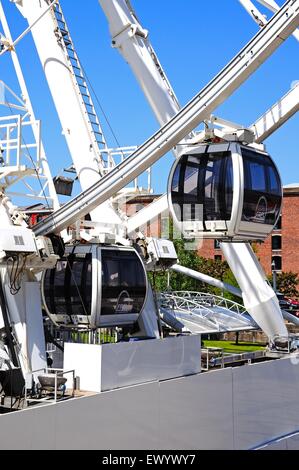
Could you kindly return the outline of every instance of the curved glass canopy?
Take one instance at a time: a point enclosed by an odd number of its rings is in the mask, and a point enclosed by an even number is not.
[[[96,245],[78,245],[72,249],[68,248],[67,256],[58,262],[55,269],[47,270],[44,275],[42,285],[43,300],[46,311],[54,323],[69,327],[82,326],[92,328],[129,325],[137,321],[145,303],[147,292],[147,279],[143,263],[134,249],[125,247],[100,247]]]
[[[279,175],[275,164],[267,153],[235,143],[225,144],[201,145],[183,155],[175,162],[169,178],[168,193],[169,205],[175,224],[181,231],[185,237],[191,238],[196,237],[243,240],[264,240],[272,230],[280,214],[282,198],[282,189]]]

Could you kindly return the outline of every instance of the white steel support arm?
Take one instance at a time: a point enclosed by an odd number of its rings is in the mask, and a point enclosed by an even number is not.
[[[32,27],[31,31],[44,72],[49,86],[56,109],[58,113],[62,128],[82,189],[85,190],[98,182],[103,173],[101,158],[92,127],[84,102],[84,98],[81,88],[85,84],[81,81],[82,85],[76,82],[74,70],[66,55],[63,40],[64,31],[59,30],[53,7]],[[30,27],[49,7],[49,2],[45,0],[23,0],[15,4],[23,16],[27,19]],[[120,218],[107,201],[104,206],[97,208],[98,204],[93,207],[92,220],[101,223],[109,222],[107,229],[113,224],[118,227],[121,223]]]
[[[242,298],[242,294],[241,290],[236,287],[229,284],[216,279],[210,276],[196,271],[178,264],[175,264],[169,269],[180,274],[186,275],[201,282],[211,285],[215,287],[229,292],[241,298]]]
[[[164,212],[168,212],[168,202],[167,195],[165,194],[160,197],[139,211],[135,214],[129,217],[126,223],[127,231],[128,235],[132,234],[136,229],[140,229],[144,226],[150,221],[154,220],[157,217]]]
[[[289,335],[283,320],[278,300],[274,291],[267,281],[265,274],[256,256],[249,243],[221,243],[220,246],[229,265],[236,278],[242,292],[243,301],[247,310],[256,322],[272,341],[276,336],[285,337]]]
[[[48,218],[41,224],[37,225],[35,230],[36,234],[48,234],[52,232],[59,232],[100,204],[107,200],[170,150],[202,121],[210,116],[211,112],[233,93],[284,41],[294,30],[299,24],[299,0],[288,0],[282,8],[277,13],[217,76],[205,87],[175,116],[138,149],[132,156],[118,166],[91,187]]]
[[[255,6],[252,2],[251,0],[239,0],[239,1],[244,8],[248,13],[260,27],[262,27],[267,23],[267,19],[265,17]]]
[[[250,246],[245,244],[226,244],[223,251],[230,263],[232,269],[244,293],[243,297],[245,306],[269,337],[273,340],[275,336],[287,336],[287,331],[281,317],[280,309],[275,294],[265,279],[265,275],[260,267],[259,263]],[[142,59],[144,49],[141,44],[127,38],[120,49],[124,57],[129,53],[130,60],[128,60],[139,82],[149,70],[156,74],[158,81],[159,76],[155,67],[150,68],[152,62],[148,57],[144,59],[143,68],[134,66]],[[138,214],[134,218],[129,220],[128,225],[129,232],[134,230],[134,221],[141,225],[155,216],[155,211],[163,211],[167,206],[167,199],[163,196]],[[205,277],[200,273],[196,273],[192,272],[186,268],[176,265],[174,269],[180,272],[191,276],[213,285],[219,286],[220,281],[210,278]],[[150,89],[144,90],[150,104],[157,118],[161,123],[161,115],[156,111],[163,106],[163,102],[159,103],[155,103],[155,88],[152,89],[152,95]],[[257,10],[252,12],[255,19],[259,22],[260,26],[264,26],[264,19]],[[169,101],[168,90],[164,85],[164,97]],[[122,3],[123,7],[127,2],[114,0],[114,5]],[[231,287],[221,283],[221,287],[230,291]],[[110,28],[113,29],[113,18],[110,18]],[[249,280],[246,273],[250,273]]]
[[[148,31],[142,28],[127,0],[98,0],[108,20],[111,34],[113,47],[117,48],[125,60],[132,69],[161,126],[163,125],[179,111],[180,106],[173,90],[153,49],[148,40]]]
[[[23,33],[14,40],[11,39],[10,42],[9,46],[5,47],[1,52],[0,55],[2,55],[7,51],[5,50],[10,50],[15,49],[15,47],[32,29],[51,9],[58,1],[59,0],[55,0],[51,2],[53,3],[48,4],[48,7],[42,11],[42,12],[30,25]],[[14,1],[14,3],[18,3],[18,0]]]
[[[255,138],[255,143],[261,143],[272,134],[280,127],[298,111],[299,111],[299,81],[293,88],[259,118],[249,129],[254,132]]]
[[[273,0],[258,0],[258,2],[270,10],[274,13],[275,13],[279,10],[280,6]],[[299,31],[298,29],[293,32],[293,36],[299,41]]]
[[[266,18],[257,8],[253,3],[251,0],[239,0],[239,1],[244,8],[248,13],[260,27],[262,27],[267,23],[267,19]],[[270,10],[275,13],[281,8],[274,1],[270,0],[265,1],[263,0],[258,0],[259,2],[260,3],[270,9]],[[298,41],[299,39],[299,30],[295,30],[292,34]]]

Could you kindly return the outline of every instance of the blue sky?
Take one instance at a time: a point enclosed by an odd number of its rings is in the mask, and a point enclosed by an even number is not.
[[[182,0],[131,0],[142,25],[150,31],[151,42],[182,105],[186,104],[251,38],[258,31],[258,27],[248,15],[237,0],[214,1]],[[111,48],[107,21],[97,0],[61,0],[61,4],[79,56],[117,138],[121,145],[139,145],[158,129],[157,123],[129,67],[116,50]],[[288,91],[292,82],[299,79],[299,43],[291,36],[255,74],[214,113],[224,118],[247,125],[251,123]],[[31,37],[27,36],[17,48],[37,118],[42,120],[43,138],[53,175],[71,163],[67,148],[61,133],[61,127]],[[297,138],[299,127],[299,113],[266,141],[267,149],[277,163],[284,184],[299,182],[298,160],[299,154]],[[173,157],[168,155],[154,166],[154,188],[156,193],[165,192],[168,173]],[[14,5],[7,0],[2,0],[15,39],[25,28],[26,24]],[[18,93],[18,87],[8,55],[1,57],[1,78]],[[98,112],[109,146],[116,145],[100,110]]]

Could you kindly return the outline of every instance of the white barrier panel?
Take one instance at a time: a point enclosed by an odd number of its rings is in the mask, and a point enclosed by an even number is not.
[[[199,335],[187,336],[171,337],[163,339],[154,339],[129,342],[122,342],[115,344],[92,345],[73,343],[66,343],[64,354],[64,370],[75,370],[75,375],[80,377],[80,390],[99,392],[147,382],[164,380],[199,373],[201,369],[201,348]]]

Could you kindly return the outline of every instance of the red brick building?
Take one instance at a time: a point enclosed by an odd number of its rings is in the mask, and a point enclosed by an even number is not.
[[[266,273],[270,275],[274,264],[277,271],[292,271],[299,274],[299,183],[284,186],[283,191],[283,203],[282,214],[274,230],[264,243],[255,244],[257,255]],[[168,224],[167,215],[165,214],[143,227],[144,232],[148,236],[162,236],[167,236],[167,230]],[[206,258],[219,259],[224,259],[222,252],[216,240],[204,240],[198,254]],[[128,215],[132,215],[150,203],[159,196],[155,195],[137,197],[128,202],[126,211]]]
[[[282,214],[276,228],[263,244],[259,245],[257,253],[263,267],[267,274],[271,273],[271,262],[274,261],[276,269],[284,272],[291,271],[299,274],[299,184],[292,184],[283,187],[283,201]]]

